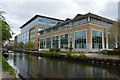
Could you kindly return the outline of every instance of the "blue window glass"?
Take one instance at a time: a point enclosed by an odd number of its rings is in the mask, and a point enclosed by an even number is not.
[[[85,49],[86,47],[86,30],[82,30],[75,32],[75,48],[79,48],[77,49],[81,48],[79,49]]]
[[[58,48],[59,42],[58,36],[54,36],[53,39],[53,45],[52,43],[53,47],[52,45],[53,48]]]
[[[60,35],[60,48],[63,48],[68,47],[68,34],[64,34]]]
[[[40,39],[40,49],[45,49],[45,39]]]
[[[92,31],[92,48],[95,49],[102,49],[102,32],[101,31],[93,30]]]
[[[47,49],[51,48],[51,38],[46,38],[46,48],[49,48]]]

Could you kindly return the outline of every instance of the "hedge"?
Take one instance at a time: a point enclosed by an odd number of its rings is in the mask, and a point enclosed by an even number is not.
[[[58,48],[50,48],[49,51],[53,51],[58,52],[61,50]]]

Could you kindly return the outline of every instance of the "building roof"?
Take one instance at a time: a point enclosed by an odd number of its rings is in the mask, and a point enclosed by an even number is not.
[[[28,21],[19,28],[23,28],[24,27],[34,20],[39,17],[41,17],[54,20],[61,21],[62,21],[64,20],[53,18],[40,15],[36,15]]]
[[[80,14],[78,14],[72,19],[67,18],[67,19],[62,22],[58,22],[56,25],[45,29],[45,30],[54,28],[55,27],[69,23],[70,21],[73,22],[80,19],[81,18],[83,18],[89,16],[93,17],[107,21],[111,23],[116,22],[114,21],[104,17],[102,17],[92,13],[88,13],[84,15]]]

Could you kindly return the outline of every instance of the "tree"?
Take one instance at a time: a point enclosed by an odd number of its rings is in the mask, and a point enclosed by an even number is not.
[[[34,43],[31,41],[30,41],[25,44],[25,48],[30,50],[34,49]]]
[[[109,37],[111,42],[109,43],[115,42],[115,46],[116,45],[120,46],[120,39],[119,41],[120,33],[120,27],[119,29],[120,25],[119,27],[120,23],[118,22],[114,22],[113,24],[109,29],[110,34],[109,32],[110,36]]]
[[[3,32],[1,33],[0,33],[0,37],[2,40],[2,44],[7,40],[8,40],[13,37],[12,36],[11,30],[9,25],[6,21],[3,15],[2,16],[3,12],[4,11],[0,11],[0,32]]]
[[[24,48],[24,44],[25,43],[22,42],[18,43],[18,48],[22,48],[20,49]]]

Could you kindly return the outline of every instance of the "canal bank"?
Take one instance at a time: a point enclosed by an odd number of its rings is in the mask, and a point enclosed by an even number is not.
[[[118,57],[113,58],[115,57],[106,56],[102,54],[94,53],[77,53],[69,52],[65,53],[59,52],[53,52],[47,51],[43,52],[33,51],[14,51],[17,52],[23,52],[27,54],[38,56],[43,57],[55,58],[56,59],[68,61],[76,62],[80,62],[92,64],[97,65],[111,66],[120,68],[120,57],[116,58]]]
[[[31,55],[29,54],[21,53],[15,52],[17,53],[10,53],[10,56],[8,60],[9,63],[17,67],[17,69],[24,79],[25,78],[120,78],[120,69],[116,68],[117,67],[106,66],[96,65],[88,64],[80,62],[74,62],[62,60],[48,57],[43,57]]]
[[[3,57],[1,53],[0,54],[0,62],[2,62],[2,72],[0,73],[2,76],[0,77],[5,78],[16,78],[16,74],[14,69],[8,64],[7,60]]]

